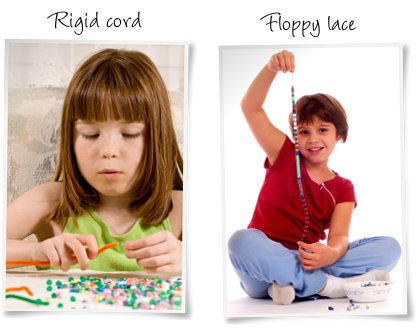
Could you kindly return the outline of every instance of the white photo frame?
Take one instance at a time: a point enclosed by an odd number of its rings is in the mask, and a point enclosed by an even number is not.
[[[223,195],[225,270],[225,313],[227,317],[270,316],[304,314],[331,314],[326,304],[334,304],[333,299],[305,305],[296,303],[284,309],[273,304],[271,300],[252,300],[242,291],[227,254],[227,241],[236,230],[248,227],[265,174],[263,167],[265,156],[248,127],[240,108],[240,102],[251,82],[273,54],[283,49],[292,50],[296,59],[296,69],[294,74],[280,74],[273,83],[264,106],[272,122],[292,138],[287,118],[291,110],[291,83],[295,88],[296,100],[303,95],[321,92],[334,96],[341,102],[348,115],[349,133],[347,142],[336,146],[329,162],[330,168],[354,183],[358,206],[354,211],[350,233],[350,240],[371,236],[390,235],[397,239],[403,249],[402,257],[391,273],[392,280],[396,282],[391,297],[386,304],[378,304],[368,314],[405,314],[407,307],[405,267],[406,237],[405,201],[403,79],[403,47],[398,44],[374,44],[370,45],[348,45],[230,46],[220,47],[220,94],[222,126]],[[345,307],[335,308],[334,314],[347,314]]]

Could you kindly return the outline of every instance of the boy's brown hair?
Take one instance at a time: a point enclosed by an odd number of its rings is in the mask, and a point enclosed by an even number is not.
[[[89,57],[76,71],[68,87],[64,101],[61,124],[61,134],[59,160],[54,180],[63,182],[63,186],[60,201],[51,218],[63,225],[68,217],[75,218],[90,209],[96,208],[99,204],[99,194],[82,176],[77,165],[74,149],[74,127],[77,120],[93,121],[122,120],[129,122],[145,122],[144,137],[144,147],[142,159],[137,170],[137,176],[132,188],[128,193],[132,200],[131,209],[138,218],[142,218],[141,224],[145,226],[156,225],[162,222],[172,208],[171,190],[183,190],[183,159],[177,143],[168,93],[163,80],[151,59],[141,52],[112,49],[105,49]]]
[[[297,124],[303,123],[308,124],[312,123],[315,117],[319,118],[322,121],[331,123],[335,126],[337,134],[341,139],[342,142],[345,142],[347,138],[349,126],[348,125],[346,113],[342,105],[333,97],[329,95],[321,93],[303,96],[296,102]],[[289,123],[292,131],[293,129],[293,118],[291,113],[289,117]]]

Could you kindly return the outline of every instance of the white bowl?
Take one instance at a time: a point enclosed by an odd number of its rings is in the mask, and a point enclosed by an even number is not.
[[[349,300],[356,302],[377,302],[385,300],[388,296],[393,286],[393,282],[389,281],[360,281],[358,282],[352,282],[344,285],[344,289],[347,296]]]

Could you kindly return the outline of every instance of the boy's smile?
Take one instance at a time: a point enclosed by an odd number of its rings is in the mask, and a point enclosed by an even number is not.
[[[324,147],[311,147],[313,148],[308,148],[308,151],[312,153],[316,153],[324,149]]]

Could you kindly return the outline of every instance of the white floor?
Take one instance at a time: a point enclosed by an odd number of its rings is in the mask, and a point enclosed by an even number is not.
[[[385,301],[374,303],[355,303],[356,308],[352,308],[352,310],[348,311],[349,302],[347,298],[330,300],[328,299],[323,299],[312,301],[295,302],[290,305],[276,305],[270,299],[261,300],[244,297],[229,300],[226,306],[226,317],[246,317],[291,316],[322,316],[327,315],[332,316],[336,315],[355,316],[375,315],[404,314],[403,305],[398,302],[393,292],[392,295]]]
[[[294,302],[289,305],[276,305],[269,299],[253,299],[248,297],[239,286],[238,279],[234,271],[227,270],[225,312],[225,317],[266,317],[289,316],[333,316],[337,315],[354,316],[377,315],[401,315],[407,313],[407,298],[404,285],[404,281],[401,269],[398,265],[391,273],[391,278],[394,284],[389,296],[385,301],[374,303],[354,303],[358,308],[349,311],[347,307],[351,305],[347,298],[337,299],[321,299],[313,301],[306,301]]]

